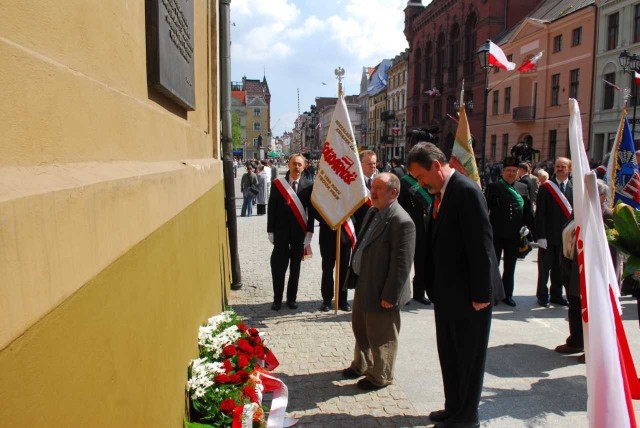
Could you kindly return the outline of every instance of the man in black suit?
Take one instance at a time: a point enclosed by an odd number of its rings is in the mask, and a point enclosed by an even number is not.
[[[299,306],[296,301],[301,262],[304,250],[304,246],[310,243],[313,233],[314,223],[313,216],[307,216],[307,210],[310,205],[312,183],[301,176],[305,163],[304,156],[297,154],[291,157],[289,163],[289,170],[285,176],[276,179],[269,198],[267,216],[267,229],[269,240],[274,246],[270,261],[272,274],[274,295],[273,310],[280,310],[283,298],[285,274],[289,265],[290,273],[287,288],[287,304],[289,308],[295,309]]]
[[[431,143],[420,143],[412,148],[408,156],[409,171],[428,192],[435,195],[428,232],[431,240],[427,269],[427,293],[434,304],[437,342],[445,395],[445,409],[431,412],[429,416],[438,428],[479,428],[478,409],[482,388],[492,312],[493,288],[500,285],[500,277],[492,241],[492,233],[486,202],[478,184],[453,169],[449,164],[443,152]]]
[[[425,262],[426,258],[427,236],[427,220],[432,205],[433,197],[424,190],[419,184],[410,174],[406,174],[400,178],[401,190],[398,198],[398,202],[411,217],[416,228],[416,239],[414,260],[413,295],[413,300],[429,306],[431,301],[426,297]]]
[[[489,184],[486,189],[486,198],[489,210],[489,214],[493,235],[493,243],[498,263],[503,255],[503,268],[502,281],[506,297],[501,301],[512,307],[517,305],[513,299],[515,269],[521,240],[520,233],[523,226],[533,228],[533,213],[529,196],[529,190],[525,184],[517,181],[518,167],[517,159],[513,157],[508,157],[503,160],[502,178],[496,182]]]
[[[319,239],[320,250],[322,261],[321,294],[323,302],[319,309],[324,312],[328,312],[332,308],[331,304],[335,294],[334,279],[334,271],[336,260],[336,238],[337,232],[333,230],[329,226],[312,204],[309,210],[318,221],[320,226]],[[351,253],[351,241],[343,225],[340,228],[340,240],[339,281],[340,286],[344,283],[349,265]],[[338,307],[342,310],[347,312],[351,311],[351,307],[347,300],[349,291],[341,286],[339,290],[338,301]]]
[[[518,166],[518,181],[526,185],[529,195],[529,199],[533,205],[536,199],[538,188],[538,181],[530,174],[531,168],[529,162],[520,162]]]
[[[549,302],[563,306],[568,306],[568,301],[562,297],[562,276],[560,263],[562,254],[562,229],[569,219],[572,211],[572,184],[569,178],[571,167],[571,161],[564,157],[558,157],[554,165],[555,176],[540,186],[536,200],[535,233],[538,245],[538,275],[536,296],[540,306],[547,307]],[[550,275],[551,283],[550,289],[546,286]]]

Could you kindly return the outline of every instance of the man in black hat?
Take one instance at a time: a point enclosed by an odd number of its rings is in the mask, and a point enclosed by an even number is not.
[[[517,181],[518,173],[518,160],[513,157],[506,157],[503,162],[503,167],[500,179],[496,182],[491,183],[487,186],[485,196],[488,204],[490,221],[493,232],[493,243],[497,260],[503,255],[503,267],[502,280],[506,297],[502,301],[513,308],[516,304],[513,299],[515,267],[521,240],[521,230],[526,226],[531,229],[534,219],[528,187],[523,183]]]

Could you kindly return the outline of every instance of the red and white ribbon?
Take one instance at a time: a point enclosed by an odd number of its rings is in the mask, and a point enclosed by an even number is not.
[[[282,177],[280,177],[274,180],[274,184],[285,200],[287,204],[291,209],[303,232],[306,232],[307,218],[306,212],[297,194],[293,190],[287,180]]]
[[[572,213],[572,209],[571,205],[566,197],[560,190],[558,186],[552,180],[547,180],[542,184],[551,194],[562,210],[566,218],[569,219]]]
[[[264,388],[264,393],[273,392],[273,397],[266,427],[269,428],[276,428],[289,427],[295,425],[298,419],[286,417],[286,410],[288,403],[288,388],[281,380],[270,374],[260,370],[258,374]]]
[[[343,224],[343,227],[351,243],[351,249],[353,250],[357,241],[356,242],[356,237],[354,225],[351,219],[352,218],[348,218]]]
[[[232,423],[231,428],[254,428],[253,420],[254,414],[259,408],[258,404],[254,403],[250,403],[243,406],[239,406],[234,409],[232,416]]]

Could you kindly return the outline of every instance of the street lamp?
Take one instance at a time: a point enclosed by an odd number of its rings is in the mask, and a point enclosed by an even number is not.
[[[625,49],[620,53],[619,60],[620,65],[622,68],[624,73],[631,72],[635,72],[640,66],[640,56],[635,54],[631,54]],[[637,87],[634,85],[633,95],[634,103],[633,119],[632,130],[633,139],[635,144],[635,128],[636,116],[637,94]]]
[[[482,134],[482,152],[481,163],[482,173],[484,172],[486,140],[487,117],[488,113],[487,109],[488,105],[488,95],[490,91],[488,81],[488,75],[493,66],[489,61],[490,47],[491,40],[487,39],[477,51],[478,59],[481,67],[484,71],[485,75],[484,95],[483,99],[484,111]]]
[[[473,112],[474,104],[473,105],[473,100],[469,99],[469,100],[462,103],[465,107],[466,111],[470,114]],[[460,106],[460,102],[456,99],[454,102],[454,107],[456,111],[459,111]]]

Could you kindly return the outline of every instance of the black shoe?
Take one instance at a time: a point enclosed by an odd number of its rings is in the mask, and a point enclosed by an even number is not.
[[[319,310],[323,312],[327,312],[331,310],[330,304],[324,303],[323,303],[319,309]]]
[[[347,302],[345,302],[339,304],[339,309],[346,312],[350,312],[352,308],[351,309],[351,305]]]
[[[381,389],[385,387],[386,386],[379,386],[374,384],[370,381],[366,378],[359,380],[357,383],[357,387],[362,390],[369,391],[373,391]]]
[[[478,420],[472,421],[455,421],[447,420],[442,422],[434,424],[434,428],[479,428],[480,424]]]
[[[342,377],[346,379],[356,379],[362,377],[363,375],[358,373],[350,367],[345,369],[342,372]]]
[[[549,300],[546,298],[538,298],[537,301],[538,305],[544,307],[548,307],[549,303]]]
[[[413,297],[413,301],[414,300],[422,304],[427,305],[431,305],[431,301],[428,298],[424,297]]]
[[[297,309],[298,307],[298,306],[297,302],[293,301],[287,301],[287,306],[291,309]]]
[[[434,411],[429,414],[428,416],[431,421],[436,422],[440,422],[444,421],[450,417],[450,414],[444,410],[437,410],[439,411]]]
[[[507,298],[502,299],[502,303],[503,302],[509,306],[514,307],[516,306],[516,302],[511,298],[509,297],[505,297]]]
[[[551,303],[562,306],[569,306],[569,304],[567,300],[562,297],[552,297],[550,300]]]
[[[494,299],[494,306],[498,306],[500,302],[499,301],[498,299]]]
[[[271,309],[275,311],[277,311],[281,309],[282,303],[280,302],[273,302],[272,306],[271,304]]]

